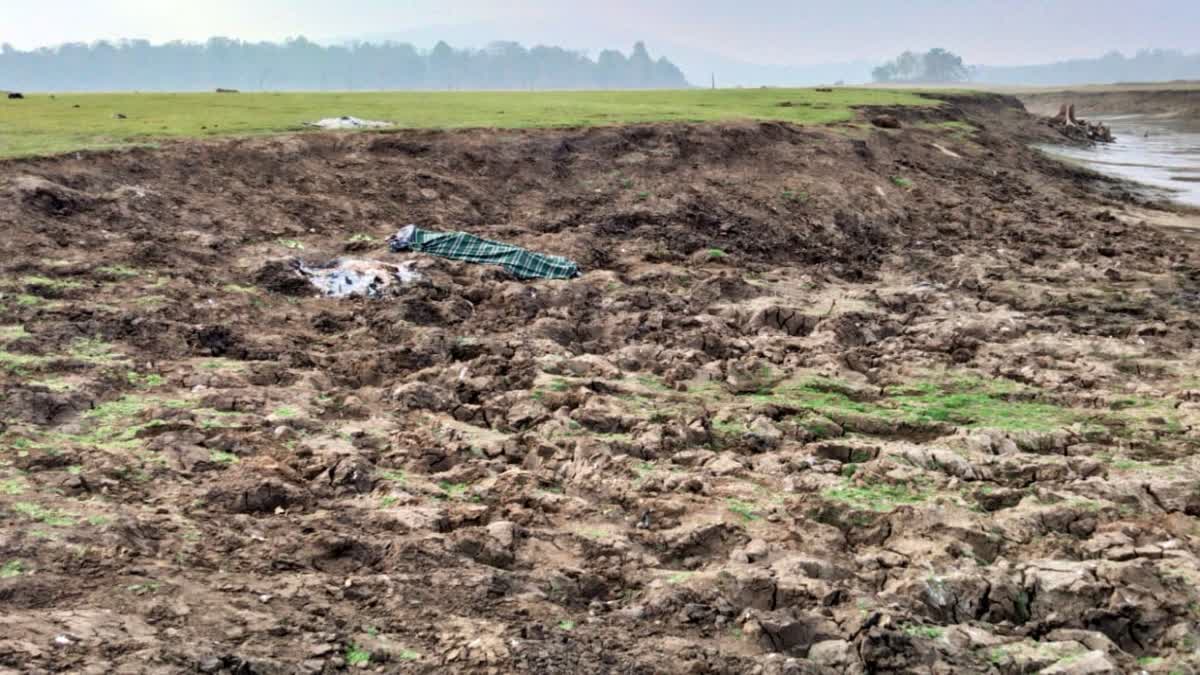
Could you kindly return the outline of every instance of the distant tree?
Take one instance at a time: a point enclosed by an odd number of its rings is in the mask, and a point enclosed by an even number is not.
[[[922,59],[924,79],[937,82],[957,82],[967,79],[968,71],[961,57],[941,48],[935,48],[926,53]]]
[[[910,51],[905,51],[895,59],[872,70],[872,78],[877,82],[958,82],[968,79],[971,70],[965,66],[961,57],[942,48],[934,48],[923,54],[917,54]]]

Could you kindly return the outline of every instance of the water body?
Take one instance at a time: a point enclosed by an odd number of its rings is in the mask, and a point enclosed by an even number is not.
[[[1200,119],[1137,115],[1101,116],[1090,117],[1089,121],[1102,121],[1112,129],[1117,141],[1111,144],[1098,144],[1089,148],[1061,146],[1041,146],[1043,150],[1053,155],[1079,162],[1108,175],[1139,182],[1169,192],[1168,197],[1183,203],[1200,206]]]

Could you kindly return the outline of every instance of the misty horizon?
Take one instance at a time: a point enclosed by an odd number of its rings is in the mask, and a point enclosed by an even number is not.
[[[44,0],[36,4],[6,1],[0,39],[24,50],[75,42],[91,43],[98,40],[143,39],[156,44],[179,40],[196,42],[218,35],[253,42],[279,42],[299,34],[322,43],[390,34],[428,48],[441,39],[461,47],[479,47],[496,40],[590,50],[645,41],[668,55],[694,50],[722,59],[767,66],[795,66],[858,62],[881,63],[905,50],[940,47],[962,55],[968,63],[995,66],[1018,66],[1097,57],[1114,50],[1130,56],[1142,49],[1196,50],[1195,27],[1200,24],[1200,4],[1181,0],[1150,0],[1135,7],[1115,0],[1064,0],[1052,3],[1024,0],[999,3],[983,0],[946,3],[939,0],[916,0],[899,6],[852,0],[833,5],[762,0],[734,5],[716,0],[611,1],[601,6],[563,5],[545,0],[517,0],[502,4],[487,0],[459,0],[451,4],[429,0],[345,0],[338,4],[315,0],[262,0],[252,3],[216,0],[200,5],[162,3],[155,0]]]

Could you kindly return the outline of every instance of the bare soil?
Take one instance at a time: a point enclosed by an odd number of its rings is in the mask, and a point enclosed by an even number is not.
[[[1017,95],[1029,111],[1040,115],[1054,115],[1061,104],[1075,104],[1079,115],[1083,117],[1094,115],[1121,115],[1138,114],[1172,116],[1200,120],[1200,88],[1174,88],[1164,86],[1158,89],[1141,87],[1102,89],[1085,88],[1056,91],[1023,92]]]
[[[938,112],[893,110],[904,128],[799,128],[784,124],[652,125],[581,130],[410,132],[236,140],[0,163],[0,668],[15,672],[320,673],[352,668],[378,672],[699,673],[1197,672],[1200,396],[1196,312],[1200,305],[1200,260],[1192,230],[1152,225],[1160,211],[1130,188],[1027,150],[1026,141],[1049,132],[1006,97],[955,97]],[[385,238],[404,224],[466,231],[577,259],[586,273],[574,281],[520,283],[491,268],[387,251]],[[289,257],[318,262],[344,255],[395,262],[412,259],[429,280],[378,300],[317,298],[287,273]]]

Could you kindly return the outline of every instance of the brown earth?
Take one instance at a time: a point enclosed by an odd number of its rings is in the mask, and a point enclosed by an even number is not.
[[[1087,88],[1052,91],[1023,92],[1017,95],[1031,113],[1043,115],[1054,115],[1062,104],[1075,104],[1080,117],[1093,115],[1135,114],[1156,115],[1200,119],[1200,88],[1170,88],[1150,89],[1142,87]]]
[[[0,668],[14,672],[317,673],[356,667],[380,672],[719,673],[961,672],[1034,673],[1196,672],[1200,613],[1197,325],[1200,270],[1193,232],[1144,222],[1162,213],[1127,186],[1046,159],[1023,142],[1045,132],[1008,99],[958,97],[939,112],[866,111],[897,116],[904,128],[800,128],[774,123],[552,130],[327,134],[203,143],[0,163]],[[577,259],[586,273],[574,281],[517,283],[496,269],[386,251],[385,237],[410,221],[432,229],[462,229]],[[287,273],[287,258],[321,262],[345,254],[394,262],[411,259],[429,279],[381,300],[314,298]]]

